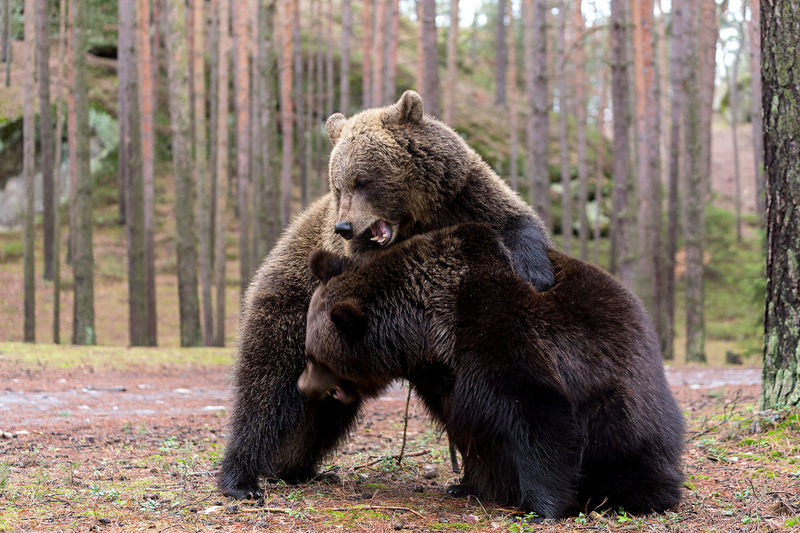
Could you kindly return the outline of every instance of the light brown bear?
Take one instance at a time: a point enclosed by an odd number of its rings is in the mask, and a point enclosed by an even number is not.
[[[330,193],[318,200],[292,222],[255,275],[245,296],[234,382],[234,401],[227,446],[218,482],[222,491],[236,498],[260,496],[259,477],[267,476],[292,482],[310,479],[323,455],[332,450],[354,424],[361,402],[345,405],[330,398],[309,402],[297,390],[297,380],[305,366],[305,335],[307,306],[318,283],[307,266],[310,253],[319,248],[352,256],[387,247],[416,234],[467,221],[485,222],[497,231],[512,254],[515,271],[538,289],[546,289],[553,284],[553,271],[546,252],[552,246],[541,220],[450,127],[423,113],[422,99],[416,92],[406,91],[396,105],[366,110],[348,119],[337,112],[325,124],[333,145],[329,165]]]

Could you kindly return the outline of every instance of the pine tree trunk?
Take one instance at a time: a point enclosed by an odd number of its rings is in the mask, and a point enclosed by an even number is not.
[[[167,28],[168,68],[172,141],[173,172],[175,181],[175,205],[180,327],[181,346],[199,346],[202,341],[199,313],[197,285],[197,256],[194,213],[195,192],[191,161],[190,97],[189,60],[187,45],[188,38],[186,7],[183,0],[167,0]]]
[[[664,316],[665,326],[661,339],[662,354],[665,360],[675,359],[674,346],[675,322],[675,270],[679,222],[679,187],[681,171],[685,158],[683,139],[683,113],[684,101],[683,86],[685,51],[686,46],[684,33],[685,21],[685,1],[672,2],[671,25],[670,88],[671,92],[670,105],[670,132],[667,191],[667,225],[664,264]]]
[[[631,219],[631,212],[635,209],[633,203],[633,189],[630,169],[631,151],[629,140],[630,118],[630,95],[629,60],[627,52],[628,32],[628,16],[624,0],[612,0],[611,7],[610,38],[614,143],[614,169],[612,193],[611,247],[610,272],[618,276],[621,282],[628,287],[633,286],[633,253],[636,247],[633,241],[635,237]]]
[[[518,131],[519,133],[517,102],[517,67],[515,31],[515,25],[513,13],[513,0],[508,0],[507,4],[508,12],[508,40],[509,58],[508,81],[509,130],[510,154],[509,177],[511,187],[515,192],[518,191]]]
[[[641,298],[660,335],[663,331],[663,285],[662,214],[660,131],[660,102],[653,34],[653,0],[636,0],[638,16],[636,21],[638,41],[634,42],[641,59],[641,87],[640,91],[641,103],[637,102],[638,116],[637,125],[639,150],[638,181],[638,208],[637,223],[639,250],[636,265],[636,293]]]
[[[345,114],[349,114],[350,102],[350,46],[352,35],[352,5],[351,0],[342,0],[342,5],[341,9],[342,17],[341,56],[340,79],[340,100],[339,111]]]
[[[581,40],[576,43],[574,55],[575,70],[574,83],[574,100],[576,123],[577,160],[578,186],[579,249],[581,259],[588,261],[588,249],[589,223],[587,215],[588,187],[586,123],[585,72],[585,43]],[[576,39],[582,39],[582,35],[585,29],[585,25],[581,10],[581,0],[576,0],[574,6],[574,33]]]
[[[156,96],[154,82],[154,65],[150,34],[150,0],[138,0],[137,21],[138,19],[139,72],[139,99],[141,114],[142,171],[144,211],[144,250],[146,297],[146,346],[157,346],[157,328],[155,276],[154,213],[154,173],[155,169],[154,148],[154,102]]]
[[[549,112],[547,62],[547,14],[548,8],[546,0],[524,0],[524,39],[526,74],[525,79],[525,87],[529,102],[529,112],[526,133],[526,173],[529,184],[529,197],[530,201],[548,228],[552,229],[549,192],[550,188],[549,163]]]
[[[385,72],[384,76],[383,103],[388,104],[393,103],[396,99],[395,90],[396,82],[399,21],[399,0],[387,0],[387,14],[386,31],[385,48],[384,52],[385,56],[384,67]]]
[[[366,109],[372,106],[372,60],[373,38],[373,15],[372,11],[374,0],[364,0],[362,11],[362,29],[363,33],[362,46],[362,108]]]
[[[249,207],[250,191],[250,109],[249,94],[250,88],[249,71],[248,4],[244,2],[233,2],[232,18],[235,50],[235,78],[236,152],[236,178],[239,227],[240,294],[244,296],[252,271],[250,252],[250,211]]]
[[[2,27],[3,35],[3,52],[2,50],[3,59],[6,63],[5,76],[5,86],[10,88],[11,80],[11,68],[12,58],[11,35],[11,4],[12,0],[5,0],[3,8],[4,10],[3,29]]]
[[[58,82],[56,86],[55,102],[56,106],[56,121],[54,159],[56,174],[54,182],[53,207],[54,219],[53,254],[54,259],[53,270],[53,318],[52,335],[54,344],[60,344],[61,292],[60,274],[61,232],[60,206],[63,175],[61,171],[63,154],[63,130],[64,126],[63,91],[65,84],[65,68],[67,48],[66,37],[66,0],[59,0],[59,27],[58,50]]]
[[[35,145],[36,141],[34,109],[35,83],[35,55],[36,45],[34,16],[27,16],[24,21],[24,30],[25,60],[23,89],[24,93],[23,110],[23,168],[25,188],[24,231],[24,331],[23,338],[25,342],[35,342],[36,329],[35,324],[35,259],[34,254],[35,224],[35,191],[34,187],[35,165]],[[25,0],[25,13],[34,13],[35,0]]]
[[[562,214],[561,219],[562,247],[566,254],[572,254],[572,207],[571,184],[567,130],[568,111],[568,103],[566,45],[566,24],[568,16],[568,0],[560,0],[558,6],[559,10],[557,36],[557,55],[559,67],[556,71],[559,109],[559,145],[561,184],[562,188],[561,201]]]
[[[773,409],[800,406],[800,284],[800,267],[796,250],[800,237],[800,161],[798,157],[798,132],[800,128],[800,72],[796,69],[797,53],[797,36],[800,31],[800,6],[792,0],[777,0],[762,3],[762,64],[764,124],[764,160],[766,173],[767,289],[765,320],[765,345],[762,377],[763,383],[762,408]]]
[[[372,92],[371,101],[373,106],[383,105],[384,76],[386,31],[387,9],[387,0],[375,0],[374,39],[372,43],[372,65],[371,86]]]
[[[277,161],[278,152],[277,141],[278,136],[277,95],[277,62],[276,51],[277,37],[274,33],[276,0],[259,0],[258,23],[257,78],[259,86],[257,112],[255,119],[259,121],[259,128],[261,140],[259,152],[261,156],[261,172],[257,177],[259,181],[257,199],[259,207],[256,211],[256,223],[259,228],[260,239],[257,243],[256,250],[259,260],[266,256],[280,232],[280,223],[277,206],[277,198],[278,184],[276,179],[278,166]]]
[[[764,148],[763,143],[761,70],[760,66],[761,60],[760,11],[759,0],[751,0],[750,4],[751,19],[749,23],[751,87],[751,120],[753,132],[753,146],[755,177],[756,209],[761,226],[764,227],[765,222],[764,171],[762,157]]]
[[[226,234],[226,205],[229,194],[224,190],[228,182],[229,158],[229,132],[228,128],[229,90],[230,18],[230,3],[226,0],[218,0],[217,7],[218,36],[217,40],[218,48],[211,52],[217,54],[218,69],[217,118],[215,182],[216,186],[216,213],[214,247],[215,245],[214,279],[216,290],[216,306],[214,344],[218,346],[224,346],[225,336],[225,292],[226,270],[225,240]]]
[[[598,136],[598,142],[596,147],[597,155],[597,165],[595,183],[595,200],[596,208],[595,219],[593,229],[593,263],[599,266],[599,248],[601,237],[601,218],[604,206],[603,189],[605,179],[604,168],[604,157],[606,148],[605,141],[605,114],[608,98],[608,75],[605,69],[601,73],[601,95],[597,113],[597,128],[600,133]],[[604,60],[608,55],[608,51],[605,49],[602,56]]]
[[[444,121],[452,127],[454,124],[454,110],[456,98],[457,51],[457,47],[459,16],[459,4],[458,0],[450,0],[450,25],[448,29],[447,46],[447,62],[446,85],[447,89],[446,93],[444,115]],[[505,0],[502,0],[498,3],[505,9]]]
[[[712,122],[716,59],[716,47],[719,36],[719,14],[716,0],[699,0],[700,6],[699,20],[702,22],[700,28],[699,77],[698,81],[701,98],[701,167],[706,197],[710,197],[711,189]]]
[[[43,216],[44,242],[43,250],[44,262],[43,277],[47,280],[52,280],[54,275],[53,268],[54,258],[53,254],[54,222],[53,198],[54,192],[54,148],[52,111],[50,97],[50,73],[49,69],[50,49],[48,0],[36,0],[36,54],[38,78],[39,100],[39,121],[43,203]]]
[[[686,189],[683,198],[683,229],[685,256],[686,346],[686,360],[705,362],[704,341],[703,292],[703,255],[705,179],[703,174],[704,164],[703,139],[704,135],[702,114],[703,98],[701,85],[700,58],[701,53],[700,14],[695,3],[689,0],[685,6],[685,53],[683,94],[685,98],[684,116],[687,163]]]
[[[118,67],[120,107],[126,112],[118,115],[121,130],[125,132],[125,136],[120,138],[120,153],[126,153],[127,168],[123,170],[128,187],[125,192],[126,232],[128,244],[128,277],[129,341],[131,346],[140,346],[147,345],[147,300],[145,254],[144,193],[142,169],[142,148],[139,106],[139,75],[136,46],[137,33],[136,20],[136,3],[126,0],[120,0],[118,4],[119,24]]]
[[[86,57],[88,52],[87,33],[87,14],[85,0],[72,0],[71,7],[75,9],[73,30],[74,78],[73,86],[75,119],[75,154],[76,152],[74,219],[70,226],[74,228],[72,259],[74,282],[74,299],[72,343],[80,345],[96,344],[93,273],[92,216],[92,191],[89,144],[90,138]]]
[[[302,59],[302,50],[300,26],[299,0],[292,0],[292,29],[294,72],[294,96],[295,122],[297,149],[297,161],[300,175],[301,195],[301,205],[304,209],[308,205],[309,195],[309,181],[306,157],[305,120],[305,106],[303,94],[304,78]]]
[[[68,236],[65,263],[71,265],[74,247],[76,216],[75,211],[77,183],[77,121],[75,109],[75,91],[74,58],[75,43],[74,38],[74,28],[75,6],[70,2],[67,13],[67,42],[68,52],[66,85],[72,89],[66,91],[67,109],[68,163],[69,170],[68,215]]]
[[[734,166],[735,200],[736,228],[737,242],[741,243],[742,239],[741,191],[740,182],[740,172],[737,128],[739,105],[738,82],[739,64],[745,37],[744,34],[743,22],[737,23],[737,35],[738,47],[734,55],[734,61],[729,73],[730,109],[730,117]],[[743,10],[742,16],[745,16],[747,3],[742,2]]]
[[[325,26],[326,30],[325,34],[326,50],[325,62],[326,66],[325,71],[326,76],[325,81],[325,107],[322,115],[317,119],[324,120],[328,116],[334,112],[334,99],[335,71],[333,49],[333,10],[333,0],[326,0]]]
[[[505,106],[507,99],[506,78],[507,60],[508,52],[507,48],[506,27],[505,20],[506,6],[504,0],[499,0],[497,4],[496,37],[496,54],[495,77],[495,105],[500,106]],[[452,86],[448,84],[448,88],[451,90]]]
[[[283,22],[282,31],[281,61],[279,69],[280,75],[280,104],[282,145],[281,198],[281,226],[285,227],[290,221],[292,213],[292,173],[293,151],[293,125],[294,121],[292,96],[292,53],[291,10],[289,4],[285,3],[282,6],[282,16],[278,18]]]
[[[438,117],[441,115],[440,93],[438,71],[438,50],[436,32],[436,0],[422,0],[422,22],[423,72],[422,95],[426,112]]]

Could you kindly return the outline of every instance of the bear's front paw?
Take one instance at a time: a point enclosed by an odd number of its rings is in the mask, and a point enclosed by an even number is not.
[[[223,492],[234,499],[241,500],[257,500],[263,498],[263,490],[258,487],[248,487],[240,488],[224,488]]]
[[[470,495],[474,495],[474,491],[470,485],[462,483],[456,483],[448,486],[446,490],[449,495],[456,497],[465,497]]]

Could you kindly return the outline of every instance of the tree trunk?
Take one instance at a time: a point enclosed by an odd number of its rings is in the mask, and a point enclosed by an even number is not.
[[[187,42],[186,7],[183,0],[167,0],[167,32],[169,92],[172,141],[173,171],[175,182],[175,200],[176,234],[181,346],[198,346],[202,341],[199,314],[197,286],[197,257],[194,212],[195,193],[191,162],[190,100],[189,95],[190,89]]]
[[[685,53],[686,44],[684,33],[685,1],[672,2],[672,25],[670,68],[670,133],[667,192],[667,224],[664,265],[664,312],[665,328],[661,336],[661,346],[664,359],[674,360],[675,306],[675,269],[680,218],[679,199],[679,187],[681,172],[685,158],[683,139],[683,112],[684,102],[683,85]]]
[[[151,27],[150,18],[150,0],[138,0],[137,16],[138,20],[139,72],[139,99],[141,114],[142,172],[144,211],[144,250],[146,297],[146,346],[157,346],[157,335],[155,273],[154,217],[154,172],[155,168],[154,149],[154,102],[156,96],[154,82],[154,65],[150,34]]]
[[[601,236],[601,227],[600,222],[603,211],[604,204],[603,195],[603,188],[605,179],[604,170],[604,156],[606,147],[605,142],[605,114],[608,98],[608,76],[607,72],[604,68],[600,73],[601,79],[601,95],[597,113],[598,142],[596,147],[597,153],[597,169],[595,181],[595,196],[596,210],[593,231],[593,263],[599,266],[599,247]],[[602,56],[604,61],[608,54],[606,49]]]
[[[236,177],[239,226],[240,293],[244,296],[252,271],[250,252],[250,212],[249,208],[250,190],[250,105],[249,100],[250,84],[249,75],[248,4],[244,2],[233,2],[232,18],[235,50],[235,78],[236,152]]]
[[[423,67],[422,97],[425,104],[425,111],[437,117],[441,115],[440,93],[438,71],[438,50],[436,32],[436,5],[435,0],[422,0],[422,25]]]
[[[371,101],[373,106],[383,105],[384,76],[386,31],[387,9],[387,0],[375,0],[374,39],[372,43],[372,65],[371,86],[372,92]]]
[[[797,34],[800,29],[800,5],[790,0],[763,2],[762,35],[763,54],[761,67],[763,83],[764,134],[766,182],[767,259],[767,292],[765,318],[765,342],[762,378],[763,386],[761,405],[765,410],[800,406],[800,312],[800,268],[797,255],[797,244],[800,240],[800,166],[797,133],[800,129],[800,74],[796,67]]]
[[[294,93],[295,121],[297,148],[297,160],[300,174],[301,196],[301,205],[304,209],[308,205],[309,193],[309,181],[306,157],[305,120],[305,106],[303,94],[304,80],[302,57],[302,50],[300,26],[299,0],[292,0],[292,29],[294,68]]]
[[[60,204],[63,176],[61,171],[63,151],[63,132],[64,122],[63,99],[63,91],[65,83],[65,67],[67,49],[66,36],[66,0],[59,0],[59,9],[58,70],[58,80],[55,97],[56,109],[56,124],[54,161],[57,173],[54,182],[53,207],[54,219],[53,254],[54,259],[53,270],[53,320],[52,335],[54,344],[60,344],[60,297],[61,293],[60,274],[60,244],[61,235]]]
[[[24,93],[23,112],[23,168],[25,187],[24,236],[24,333],[23,337],[25,342],[35,342],[36,329],[35,324],[35,259],[34,255],[35,225],[35,191],[34,187],[35,167],[35,145],[36,141],[34,109],[35,73],[35,55],[36,45],[34,16],[27,16],[24,20],[24,42],[26,55],[25,60],[23,89]],[[25,0],[25,13],[34,14],[35,0]]]
[[[581,259],[588,262],[588,248],[589,226],[586,208],[588,197],[588,185],[586,133],[585,62],[585,45],[582,39],[582,35],[585,30],[585,25],[581,10],[581,0],[576,0],[574,6],[574,22],[576,45],[574,53],[575,70],[574,85],[574,100],[576,123],[577,161],[578,185],[579,245]]]
[[[641,89],[637,88],[642,100],[637,106],[637,136],[639,147],[639,162],[637,174],[638,194],[638,207],[637,224],[639,251],[636,263],[636,293],[641,298],[653,321],[659,335],[664,331],[663,310],[663,284],[662,215],[660,134],[660,97],[653,37],[653,0],[636,0],[638,16],[634,22],[638,28],[637,34],[638,40],[633,44],[639,51],[641,66]]]
[[[52,111],[50,97],[50,74],[49,70],[50,46],[48,0],[36,0],[36,54],[38,78],[39,100],[39,119],[43,204],[43,217],[44,243],[43,250],[44,261],[43,278],[52,281],[54,273],[53,268],[54,258],[53,254],[54,222],[53,198],[54,192],[54,148]]]
[[[549,166],[549,108],[547,81],[547,24],[546,17],[548,8],[546,0],[524,0],[524,39],[526,72],[525,87],[529,102],[529,111],[526,135],[526,172],[529,184],[529,197],[530,201],[548,228],[552,229],[549,192],[550,187]]]
[[[75,115],[76,161],[74,218],[71,224],[74,229],[72,260],[74,283],[74,302],[72,343],[80,345],[96,344],[93,273],[92,218],[92,189],[89,146],[90,138],[86,57],[88,52],[87,35],[87,16],[85,0],[73,0],[71,7],[75,9],[73,30],[74,78],[73,86]]]
[[[139,112],[139,89],[138,85],[139,73],[137,61],[136,41],[138,34],[136,26],[136,3],[126,0],[120,0],[118,4],[119,26],[118,54],[119,106],[125,113],[119,112],[120,130],[126,134],[120,137],[119,148],[120,154],[124,153],[127,165],[123,171],[128,188],[125,192],[126,212],[125,226],[128,245],[128,279],[129,341],[131,346],[147,346],[147,300],[145,254],[144,195],[142,168],[141,116]]]
[[[293,131],[294,120],[293,116],[292,89],[292,51],[291,10],[289,4],[282,4],[282,16],[278,19],[283,21],[282,49],[281,63],[279,68],[280,76],[280,105],[282,145],[281,198],[281,224],[284,228],[291,220],[292,208],[291,204],[292,194]]]
[[[515,27],[513,12],[513,0],[508,0],[507,4],[508,12],[508,40],[509,58],[508,81],[509,131],[510,154],[509,177],[511,187],[515,192],[518,191],[518,134],[519,128],[518,121],[517,98],[517,77]]]
[[[352,5],[351,0],[342,0],[341,15],[342,19],[341,54],[340,81],[340,111],[345,114],[349,114],[350,102],[350,45],[352,34]]]
[[[631,149],[629,141],[630,117],[630,95],[629,60],[627,52],[628,32],[628,16],[624,0],[611,0],[610,37],[614,147],[614,169],[612,195],[611,246],[610,272],[618,276],[621,282],[628,287],[633,287],[633,254],[636,249],[632,225],[633,197],[633,184],[630,171]]]
[[[366,109],[372,106],[371,98],[372,96],[372,70],[373,26],[373,18],[372,9],[374,0],[364,0],[362,11],[362,29],[363,33],[362,46],[362,108]]]
[[[325,18],[326,30],[325,34],[326,50],[326,55],[325,60],[326,66],[325,71],[326,75],[325,88],[325,108],[322,115],[317,120],[325,120],[325,118],[334,112],[334,97],[335,73],[333,47],[333,0],[326,0],[326,9]]]
[[[214,277],[216,292],[216,310],[214,344],[218,346],[224,346],[225,334],[225,294],[226,268],[225,239],[226,205],[229,194],[224,191],[228,182],[229,158],[229,133],[228,126],[229,92],[230,16],[230,3],[226,0],[218,0],[217,8],[218,12],[217,49],[211,53],[217,53],[218,71],[217,115],[216,156],[215,180],[216,184],[216,213],[214,247],[215,245]]]
[[[685,258],[686,344],[686,360],[704,362],[703,271],[704,203],[705,192],[703,139],[704,135],[702,114],[701,73],[700,69],[701,41],[698,22],[700,15],[694,2],[688,1],[685,5],[685,53],[683,94],[685,98],[684,116],[687,163],[686,189],[683,200],[683,227]]]
[[[568,0],[560,0],[558,7],[559,8],[557,38],[557,55],[559,67],[556,71],[556,79],[558,94],[559,116],[559,145],[561,182],[562,190],[561,199],[562,215],[561,219],[562,247],[566,254],[572,254],[571,240],[572,236],[572,207],[571,184],[567,130],[568,110],[568,103],[566,47],[566,25],[568,14]]]
[[[65,263],[72,264],[72,257],[74,250],[76,215],[75,211],[77,183],[77,120],[75,106],[75,88],[74,61],[75,53],[74,28],[75,6],[70,3],[68,11],[67,45],[68,49],[67,74],[66,85],[72,89],[66,91],[67,109],[68,157],[69,175],[68,212],[68,236]]]
[[[11,44],[11,6],[12,0],[5,0],[3,8],[4,9],[3,28],[2,27],[3,35],[3,52],[2,50],[3,59],[6,63],[5,76],[5,86],[10,88],[11,78],[12,49]]]
[[[446,85],[447,89],[446,93],[444,113],[444,120],[449,126],[454,126],[454,110],[456,98],[457,51],[457,47],[459,16],[459,4],[458,0],[450,0],[450,25],[448,30],[447,45],[447,62]],[[505,0],[502,0],[498,3],[505,9]]]
[[[735,199],[736,227],[737,242],[741,243],[742,239],[741,192],[737,127],[738,121],[738,109],[739,105],[738,82],[739,64],[745,37],[744,33],[743,22],[737,23],[737,37],[738,47],[734,55],[734,61],[732,66],[729,70],[730,110],[730,120],[731,126],[734,167]],[[746,12],[746,3],[742,2],[743,20]]]
[[[765,223],[764,170],[762,160],[762,156],[764,148],[763,143],[761,69],[760,9],[759,0],[751,0],[750,5],[751,19],[749,24],[751,85],[751,120],[753,132],[753,146],[755,177],[756,209],[761,226],[764,227]]]
[[[495,105],[503,107],[506,103],[507,90],[506,89],[506,73],[508,52],[507,47],[506,29],[505,18],[506,6],[504,1],[500,0],[497,4],[496,37],[495,94]],[[452,85],[448,85],[448,90],[452,90]]]
[[[699,20],[701,21],[700,31],[699,72],[698,82],[701,99],[700,117],[701,123],[701,169],[706,197],[710,197],[711,187],[712,122],[716,59],[716,47],[719,35],[719,14],[716,0],[699,0],[700,6]]]
[[[384,101],[388,104],[396,101],[396,93],[397,58],[399,38],[399,21],[400,17],[399,10],[399,0],[388,0],[390,4],[389,15],[387,23],[388,38],[386,45],[386,53],[387,57],[386,62],[386,71],[384,88]]]

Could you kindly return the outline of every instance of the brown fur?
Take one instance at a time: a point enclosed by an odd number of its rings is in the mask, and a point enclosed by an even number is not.
[[[394,106],[367,110],[347,120],[342,114],[332,115],[326,124],[333,146],[329,167],[331,193],[320,199],[293,221],[257,272],[244,299],[234,386],[234,401],[228,442],[218,483],[223,491],[238,498],[260,494],[259,477],[278,477],[288,481],[311,478],[320,459],[337,445],[354,423],[360,404],[344,405],[327,396],[318,401],[305,401],[295,385],[305,366],[304,345],[307,307],[317,283],[308,268],[308,255],[317,248],[351,255],[368,254],[381,248],[371,238],[369,226],[379,219],[392,225],[390,246],[418,233],[465,221],[484,221],[499,231],[514,257],[514,266],[522,277],[542,290],[552,284],[552,268],[546,254],[551,243],[537,215],[447,126],[424,114],[420,96],[408,90]],[[347,220],[356,229],[354,238],[347,242],[333,232],[335,223]]]
[[[558,517],[599,507],[624,508],[629,512],[663,511],[679,503],[681,488],[682,417],[667,386],[654,331],[641,303],[615,279],[596,267],[551,250],[549,254],[555,270],[555,284],[547,291],[537,292],[514,273],[509,254],[494,231],[482,224],[465,224],[411,239],[369,260],[351,260],[323,251],[313,255],[314,270],[323,282],[315,292],[309,308],[306,343],[309,371],[322,364],[327,386],[361,397],[375,397],[395,378],[409,379],[434,417],[443,425],[464,456],[464,480],[450,490],[455,494],[474,494],[548,517]],[[300,390],[315,395],[319,384],[308,372],[301,377]]]

